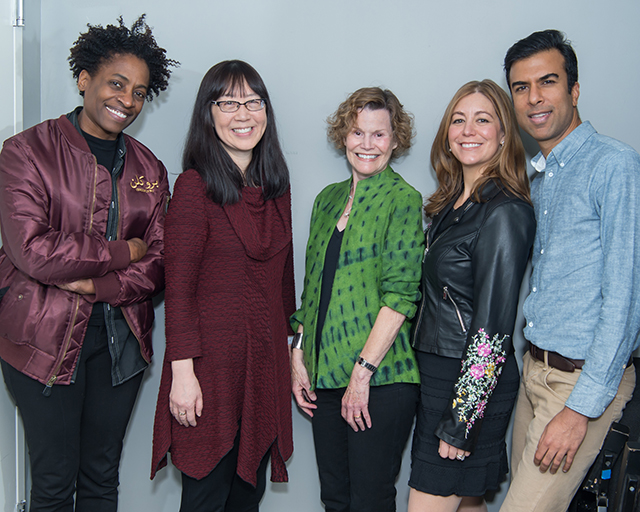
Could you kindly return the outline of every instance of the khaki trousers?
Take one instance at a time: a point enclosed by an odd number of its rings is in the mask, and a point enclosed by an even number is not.
[[[511,463],[512,473],[511,484],[500,512],[562,512],[566,511],[574,495],[599,452],[612,422],[618,421],[627,402],[631,399],[635,385],[635,370],[632,364],[625,370],[616,396],[601,416],[590,420],[585,438],[576,455],[571,468],[567,473],[562,472],[562,464],[555,476],[549,472],[542,473],[533,462],[539,439],[550,420],[562,410],[580,374],[580,370],[571,373],[558,370],[532,358],[527,352],[524,357],[523,372],[515,413]]]

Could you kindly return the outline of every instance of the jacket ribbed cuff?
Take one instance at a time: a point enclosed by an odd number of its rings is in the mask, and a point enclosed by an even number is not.
[[[117,270],[121,270],[127,267],[131,260],[131,256],[128,244],[126,240],[117,240],[109,242],[108,248],[112,258],[112,260],[108,270],[110,271]]]

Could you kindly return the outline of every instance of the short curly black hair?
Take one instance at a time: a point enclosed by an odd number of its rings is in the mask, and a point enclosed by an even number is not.
[[[88,31],[80,35],[70,50],[70,55],[68,59],[74,77],[77,81],[80,74],[84,69],[93,77],[102,64],[118,54],[131,54],[146,62],[149,69],[149,83],[146,99],[150,101],[168,86],[168,81],[171,74],[170,66],[178,66],[179,62],[166,57],[166,50],[158,46],[150,28],[145,21],[146,14],[142,14],[133,24],[131,29],[125,26],[122,16],[118,17],[119,26],[113,25],[102,26],[87,24]]]

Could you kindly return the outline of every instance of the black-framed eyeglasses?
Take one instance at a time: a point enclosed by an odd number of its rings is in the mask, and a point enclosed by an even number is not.
[[[265,107],[266,103],[264,99],[252,99],[242,103],[235,101],[226,100],[220,101],[212,101],[211,103],[218,106],[222,112],[227,113],[231,113],[235,112],[239,110],[240,106],[245,106],[247,110],[252,111],[257,111],[261,110]]]

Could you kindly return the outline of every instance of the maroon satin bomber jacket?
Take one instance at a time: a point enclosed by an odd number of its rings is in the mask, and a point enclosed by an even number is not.
[[[154,315],[151,298],[164,288],[163,238],[164,222],[169,191],[166,169],[151,151],[131,137],[125,135],[126,153],[124,166],[118,179],[119,213],[117,241],[108,241],[105,237],[112,186],[110,171],[97,163],[85,140],[65,115],[57,119],[45,121],[6,140],[0,155],[0,223],[3,246],[0,250],[0,288],[10,287],[0,303],[0,358],[26,375],[48,385],[70,384],[94,302],[104,302],[121,307],[130,328],[139,341],[142,355],[149,362],[152,355],[151,337]],[[96,290],[96,295],[81,295],[61,290],[54,285],[92,277]],[[136,237],[143,239],[148,245],[148,252],[139,262],[131,264],[127,240]]]

